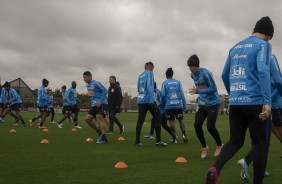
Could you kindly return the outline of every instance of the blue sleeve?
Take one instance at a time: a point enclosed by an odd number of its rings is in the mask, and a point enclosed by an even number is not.
[[[183,111],[186,112],[187,111],[186,102],[185,96],[183,90],[181,83],[179,83],[179,87],[182,100],[183,106]]]
[[[40,96],[38,98],[41,100],[47,100],[47,96],[45,92],[45,91],[44,87],[43,90],[41,87],[38,94]]]
[[[67,90],[65,94],[65,99],[69,105],[70,103],[71,105],[71,102],[69,98],[70,94],[71,91],[69,90]]]
[[[203,94],[210,93],[218,91],[217,90],[212,74],[209,72],[205,72],[204,78],[205,78],[207,82],[207,87],[209,88],[203,89],[198,89],[196,90],[196,94]]]
[[[228,92],[229,95],[230,93],[230,82],[229,78],[230,70],[231,61],[230,52],[229,54],[225,64],[223,71],[221,76],[225,87],[227,92]]]
[[[108,92],[106,88],[99,82],[97,82],[97,86],[96,87],[101,90],[101,94],[102,94],[100,99],[99,99],[102,103],[104,101]]]
[[[261,45],[260,50],[258,53],[257,58],[257,63],[259,82],[261,87],[261,91],[263,98],[264,104],[268,104],[271,105],[271,89],[270,68],[271,50],[271,45],[266,43]]]
[[[12,98],[8,101],[11,103],[16,101],[17,99],[18,94],[17,93],[15,90],[10,89],[11,96]]]
[[[166,99],[165,96],[166,96],[165,93],[166,95],[164,83],[163,81],[162,85],[161,92],[160,96],[161,94],[161,100],[165,107],[166,100],[165,102]]]
[[[278,91],[281,96],[282,94],[282,77],[279,65],[275,56],[273,55],[274,56],[270,58],[272,59],[271,66],[271,76],[274,83],[275,87]]]

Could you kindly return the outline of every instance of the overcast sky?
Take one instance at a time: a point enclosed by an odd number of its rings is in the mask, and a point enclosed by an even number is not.
[[[168,67],[172,67],[174,71],[174,78],[179,79],[182,83],[184,90],[188,90],[193,84],[186,62],[190,55],[197,54],[200,60],[201,67],[210,69],[214,75],[218,87],[219,93],[226,93],[220,76],[229,50],[235,44],[251,34],[257,20],[267,15],[272,19],[275,29],[274,37],[271,42],[277,58],[282,60],[282,1],[276,0],[209,0],[205,1],[197,0],[0,0],[0,76],[3,83],[20,77],[33,89],[38,88],[43,78],[48,78],[52,89],[59,88],[65,84],[68,88],[73,80],[77,81],[80,93],[85,92],[82,73],[87,70],[91,71],[94,79],[101,81],[103,84],[107,83],[109,75],[115,75],[122,86],[136,88],[136,82],[139,75],[144,69],[144,63],[151,60],[155,65],[155,79],[159,87],[165,79],[164,73]]]

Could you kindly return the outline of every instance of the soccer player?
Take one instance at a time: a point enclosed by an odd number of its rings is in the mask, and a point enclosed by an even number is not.
[[[272,95],[271,93],[272,103],[271,111],[272,117],[272,127],[271,129],[272,131],[281,143],[282,143],[282,77],[279,65],[275,55],[272,54],[271,59],[270,67],[271,81],[271,89]],[[253,146],[252,148],[246,157],[238,161],[237,164],[241,169],[241,173],[240,175],[242,180],[247,183],[249,182],[249,176],[248,172],[250,163],[253,161],[253,158],[255,155]],[[269,176],[269,172],[265,171],[264,177],[265,176]]]
[[[176,137],[172,132],[170,128],[169,126],[168,128],[166,114],[165,105],[166,104],[162,103],[162,99],[161,92],[157,87],[156,83],[154,84],[155,94],[156,102],[155,102],[159,110],[160,115],[161,119],[161,124],[164,129],[172,136],[172,139],[170,141],[174,143],[177,143]],[[153,134],[154,132],[154,127],[155,127],[154,123],[154,119],[152,117],[151,122],[151,124],[150,133],[144,136],[144,138],[146,138],[150,140],[153,140],[154,138]]]
[[[166,115],[166,119],[169,120],[170,126],[171,131],[173,136],[173,143],[177,143],[176,136],[175,125],[175,119],[177,119],[178,120],[180,124],[180,128],[182,132],[182,136],[184,143],[187,143],[188,141],[186,134],[184,121],[183,120],[183,111],[187,112],[186,102],[182,87],[182,85],[180,81],[173,78],[173,76],[174,72],[173,72],[172,68],[168,68],[165,74],[167,79],[162,84],[161,94],[162,98],[162,102],[165,106]]]
[[[214,79],[212,73],[208,69],[199,67],[200,63],[199,59],[197,55],[193,55],[188,58],[187,64],[191,72],[191,77],[194,81],[195,86],[189,89],[190,94],[195,95],[193,94],[198,94],[198,103],[199,109],[196,111],[194,127],[198,138],[200,142],[202,147],[201,152],[201,158],[206,158],[209,148],[207,145],[202,126],[205,120],[207,119],[207,128],[210,134],[211,134],[217,145],[215,151],[214,156],[218,156],[220,152],[223,145],[218,131],[215,126],[218,114],[219,108],[219,97]]]
[[[4,118],[6,117],[4,115],[3,117],[3,112],[6,108],[4,104],[5,100],[6,102],[5,91],[6,91],[4,87],[2,89],[2,86],[0,86],[0,92],[1,90],[0,99],[0,122],[4,122],[3,123],[5,122]],[[13,113],[10,111],[9,114],[10,115],[17,121],[18,121],[18,117]]]
[[[20,109],[22,106],[22,102],[21,98],[16,90],[10,87],[10,83],[8,82],[6,82],[3,86],[5,90],[4,91],[3,95],[4,99],[3,104],[4,102],[4,107],[6,107],[5,111],[4,111],[2,116],[1,119],[11,112],[12,110],[15,111],[15,112],[17,116],[17,120],[19,120],[21,121],[23,126],[26,126],[26,124],[22,117],[20,113]],[[17,125],[17,122],[13,124],[16,125]]]
[[[167,146],[168,144],[164,142],[161,141],[161,127],[160,114],[157,106],[155,102],[154,93],[154,76],[153,72],[154,66],[152,62],[147,62],[145,65],[145,72],[141,73],[138,79],[138,95],[137,99],[138,107],[138,118],[136,128],[136,135],[135,146],[140,147],[144,145],[140,142],[140,136],[143,124],[146,117],[147,111],[149,111],[153,117],[155,125],[156,137],[156,145],[159,146]]]
[[[77,104],[77,103],[79,100],[77,96],[77,94],[78,94],[76,89],[77,83],[74,81],[72,81],[71,86],[66,92],[65,95],[66,109],[65,113],[63,117],[57,124],[58,127],[61,128],[62,128],[62,122],[73,114],[74,114],[73,119],[73,120],[75,127],[76,128],[81,129],[79,128],[83,128],[78,125],[78,114],[79,110]]]
[[[47,97],[48,101],[47,103],[48,109],[48,113],[47,118],[51,113],[51,123],[56,123],[54,120],[55,112],[53,106],[53,100],[54,102],[53,97],[52,91],[53,90],[49,89],[47,91]]]
[[[106,136],[106,133],[105,128],[103,122],[103,102],[106,97],[107,93],[107,89],[98,81],[96,80],[92,80],[92,76],[91,72],[87,71],[83,73],[83,78],[86,84],[88,95],[90,99],[91,107],[90,111],[88,113],[85,118],[85,122],[93,129],[98,133],[99,137],[97,141],[95,142],[98,144],[104,144],[108,143]],[[94,118],[98,122],[99,128],[99,130],[93,121]]]
[[[109,79],[110,86],[108,90],[108,104],[110,121],[110,125],[109,132],[112,133],[113,133],[113,127],[115,122],[118,126],[120,130],[120,133],[123,133],[124,129],[124,125],[122,125],[116,116],[117,115],[115,114],[120,112],[120,108],[122,101],[122,94],[120,88],[116,83],[116,77],[114,76],[110,76]]]
[[[66,92],[66,87],[64,84],[61,88],[61,95],[63,100],[63,104],[62,111],[63,116],[65,116],[67,108],[67,103],[65,98]],[[67,116],[68,120],[69,118],[69,123],[73,122],[72,121],[72,116]]]
[[[258,184],[262,184],[267,161],[269,145],[269,132],[271,124],[269,122],[269,118],[271,111],[271,88],[270,71],[271,49],[271,45],[268,41],[273,38],[274,28],[271,19],[268,17],[262,17],[256,24],[252,35],[236,44],[230,51],[222,73],[222,78],[226,89],[229,94],[229,102],[230,108],[229,112],[230,138],[228,143],[224,145],[219,156],[213,165],[208,170],[206,178],[206,184],[212,184],[217,183],[218,178],[221,171],[226,162],[233,157],[238,150],[243,146],[247,129],[248,128],[253,141],[252,144],[255,154],[256,153],[253,159],[254,175],[253,183]]]
[[[40,121],[39,128],[45,128],[47,127],[43,126],[45,120],[48,114],[48,107],[47,103],[48,103],[47,93],[47,89],[46,89],[49,84],[49,82],[48,80],[44,78],[42,81],[42,86],[40,86],[37,92],[37,105],[40,112],[40,114],[33,118],[34,119],[29,120],[31,126],[35,119],[37,119],[41,117]]]

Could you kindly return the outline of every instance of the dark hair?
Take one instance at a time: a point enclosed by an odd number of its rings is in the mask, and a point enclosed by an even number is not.
[[[172,77],[174,73],[172,69],[173,68],[168,68],[165,74],[167,75],[165,76]]]
[[[110,78],[111,78],[115,81],[116,81],[116,77],[114,76],[110,76]]]
[[[153,66],[154,68],[154,64],[150,61],[145,63],[145,67],[149,65]]]
[[[49,84],[49,81],[48,80],[44,78],[42,81],[42,84]]]
[[[10,83],[6,81],[3,86],[4,87],[10,87]]]
[[[66,86],[64,85],[60,88],[66,90]]]
[[[187,65],[191,67],[193,66],[198,67],[199,67],[199,59],[197,55],[195,54],[191,56],[190,56],[187,62]]]
[[[89,71],[85,71],[83,74],[83,75],[88,76],[92,76],[91,72]]]

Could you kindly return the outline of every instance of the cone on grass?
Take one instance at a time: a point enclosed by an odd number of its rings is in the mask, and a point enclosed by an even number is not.
[[[10,132],[12,133],[16,133],[16,130],[15,129],[11,129]]]
[[[124,137],[120,137],[116,140],[123,141],[125,141],[125,138]]]
[[[76,128],[72,128],[71,130],[72,132],[76,132],[78,130]]]
[[[50,142],[46,139],[44,139],[39,143],[44,144],[48,144]]]
[[[41,131],[45,132],[49,132],[50,131],[46,128]]]
[[[187,163],[187,160],[183,157],[178,157],[175,161],[175,162],[182,163]]]
[[[121,162],[123,161],[119,162],[113,167],[118,168],[128,168],[128,166],[124,163],[126,162]]]
[[[87,137],[86,142],[93,142],[93,139],[92,138],[88,138]]]

